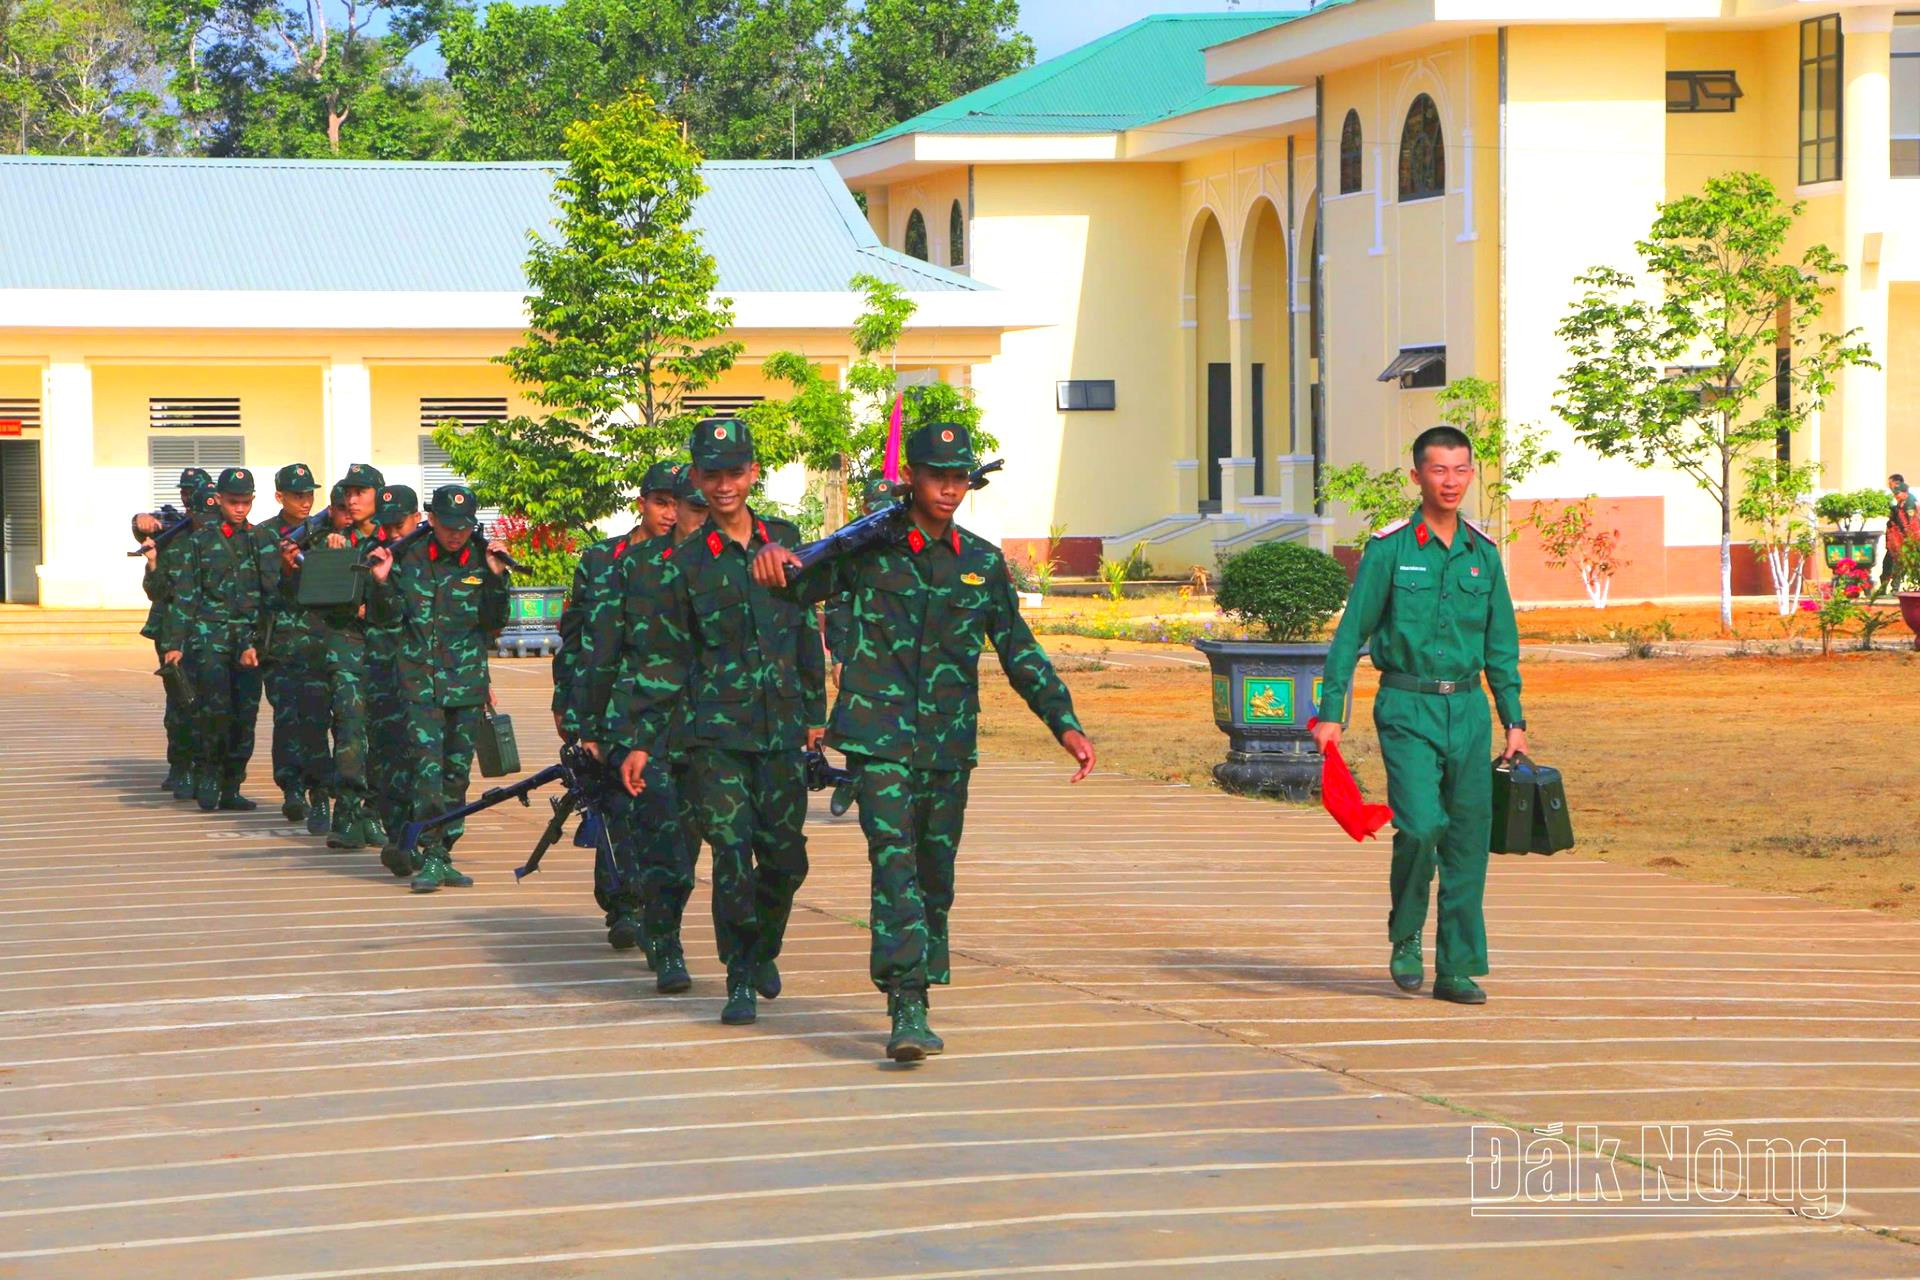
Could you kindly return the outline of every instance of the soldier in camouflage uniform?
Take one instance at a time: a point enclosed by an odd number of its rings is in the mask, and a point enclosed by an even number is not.
[[[328,847],[354,849],[382,843],[376,817],[371,808],[367,776],[368,729],[366,627],[366,606],[324,606],[308,610],[321,641],[334,744],[325,795],[315,800],[307,829],[327,836]],[[367,463],[353,463],[335,488],[339,499],[332,505],[347,524],[325,537],[328,547],[351,547],[364,558],[379,545],[375,521],[377,491],[385,485],[382,475]],[[293,565],[290,552],[283,563]]]
[[[478,504],[473,491],[464,485],[444,485],[435,491],[428,509],[434,534],[411,545],[397,561],[382,547],[368,558],[374,580],[370,611],[377,621],[398,624],[397,676],[405,718],[404,750],[412,789],[410,818],[423,821],[465,803],[476,734],[490,700],[488,658],[492,637],[507,623],[509,585],[500,541],[481,547],[473,542]],[[459,823],[433,829],[413,856],[411,888],[420,893],[471,885],[472,880],[452,867],[451,848],[463,831]]]
[[[133,519],[133,534],[145,553],[147,566],[141,583],[151,606],[140,634],[154,643],[157,658],[163,655],[160,636],[173,569],[185,550],[187,533],[172,537],[165,547],[156,548],[151,538],[162,530],[159,518],[144,512]],[[171,791],[177,801],[194,798],[191,718],[168,687],[163,721],[167,740],[168,773],[160,789]],[[198,467],[184,468],[179,477],[180,509],[189,519],[193,518],[197,491],[212,481],[205,470]]]
[[[629,638],[634,660],[624,663],[610,704],[608,738],[621,751],[621,778],[630,795],[659,784],[661,759],[685,691],[685,726],[700,825],[713,850],[714,913],[719,955],[727,969],[728,997],[720,1019],[731,1026],[755,1020],[757,995],[773,1000],[781,989],[776,962],[794,897],[808,870],[804,825],[807,795],[802,751],[824,734],[824,653],[811,611],[776,596],[751,580],[750,558],[767,545],[797,546],[799,530],[787,522],[757,517],[746,501],[759,473],[745,423],[709,418],[695,428],[691,449],[697,480],[709,503],[710,515],[699,535],[676,547],[661,570],[662,605],[641,634]]]
[[[370,613],[366,626],[368,734],[370,749],[380,749],[380,768],[370,771],[369,783],[379,831],[381,835],[381,861],[398,876],[411,876],[410,863],[397,852],[402,830],[411,815],[412,786],[408,772],[409,754],[399,746],[405,740],[406,710],[400,695],[397,664],[402,631],[394,622],[374,618]],[[417,494],[409,485],[390,485],[381,487],[376,498],[376,542],[390,549],[420,526],[421,519]]]
[[[872,869],[872,980],[888,995],[892,1029],[886,1052],[896,1061],[915,1061],[944,1047],[927,1023],[927,985],[950,982],[948,921],[970,772],[977,760],[978,661],[984,639],[991,641],[1010,682],[1079,764],[1075,783],[1093,769],[1094,751],[1074,715],[1070,695],[1021,616],[1004,559],[996,547],[952,523],[976,462],[966,427],[935,423],[915,430],[906,442],[912,509],[900,538],[843,558],[819,562],[783,586],[798,557],[778,545],[760,551],[754,577],[804,603],[850,593],[854,608],[848,657],[827,737],[858,775],[857,796]]]
[[[162,629],[163,663],[185,662],[198,699],[195,716],[195,798],[202,810],[252,810],[257,806],[239,792],[253,748],[261,684],[259,653],[271,592],[277,590],[277,563],[263,553],[248,520],[255,489],[253,474],[245,468],[226,468],[215,485],[221,518],[186,534],[187,550],[173,565]]]
[[[673,488],[677,465],[664,460],[652,465],[643,478],[637,522],[629,532],[591,544],[581,555],[559,626],[563,642],[554,659],[554,715],[562,739],[585,738],[593,745],[612,685],[621,633],[622,585],[628,556],[652,538],[669,547],[679,508]],[[645,835],[636,824],[647,816],[631,803],[615,814],[610,833],[616,867],[595,860],[595,900],[606,914],[609,944],[618,950],[630,950],[642,940],[640,884],[635,860],[638,843]],[[647,952],[650,964],[656,959],[651,946]],[[673,826],[671,811],[666,826]]]
[[[852,600],[850,594],[843,593],[824,603],[824,637],[833,669],[834,684],[837,688],[847,655],[853,612]],[[861,515],[870,514],[898,500],[897,485],[883,476],[874,476],[863,487],[861,498]]]
[[[327,700],[320,643],[306,610],[297,604],[298,575],[285,572],[278,553],[279,544],[311,515],[316,487],[311,469],[301,462],[282,467],[275,473],[275,492],[281,508],[275,516],[252,528],[257,551],[272,562],[268,569],[278,581],[267,602],[272,625],[262,659],[265,694],[273,710],[271,754],[274,781],[283,794],[282,813],[290,821],[300,821],[309,815],[309,794],[320,787],[327,750]]]

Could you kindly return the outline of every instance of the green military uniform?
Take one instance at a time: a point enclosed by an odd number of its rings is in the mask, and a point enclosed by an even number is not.
[[[1418,512],[1376,533],[1366,547],[1326,661],[1319,707],[1345,708],[1360,647],[1365,644],[1382,677],[1374,708],[1394,824],[1388,932],[1396,951],[1396,977],[1407,967],[1418,980],[1418,946],[1437,863],[1440,884],[1436,960],[1436,994],[1457,991],[1478,995],[1470,979],[1488,972],[1483,906],[1491,818],[1489,713],[1480,675],[1484,671],[1502,724],[1522,728],[1517,626],[1497,544],[1463,517],[1450,546],[1434,535]]]
[[[170,685],[166,690],[163,722],[167,741],[168,774],[162,788],[181,800],[192,798],[194,757],[191,733],[191,715],[181,706]],[[158,549],[154,565],[143,573],[142,586],[151,606],[140,634],[154,642],[157,659],[165,652],[159,640],[174,570],[185,552],[188,533],[184,532],[172,538]],[[194,519],[197,492],[212,481],[205,470],[196,466],[184,469],[179,476],[182,513],[189,519]],[[136,542],[146,539],[136,528],[133,532]]]
[[[509,581],[489,567],[484,547],[473,540],[457,551],[447,551],[437,534],[419,540],[403,554],[385,581],[375,585],[368,610],[377,622],[397,625],[396,674],[404,718],[403,750],[411,789],[410,818],[424,821],[465,803],[476,736],[486,706],[489,680],[488,657],[492,636],[507,624]],[[451,848],[463,832],[457,822],[431,831],[416,854],[412,887],[417,893],[472,883],[452,867]],[[474,527],[478,503],[471,488],[448,484],[436,490],[428,507],[440,531]]]
[[[823,632],[828,652],[834,664],[845,664],[851,633],[853,609],[851,596],[844,593],[824,602]],[[863,516],[898,500],[900,487],[894,482],[879,476],[870,479],[863,488],[861,506]]]
[[[366,606],[323,606],[308,611],[321,640],[334,746],[330,767],[327,771],[327,790],[333,805],[327,840],[330,847],[352,849],[380,843],[378,824],[370,802],[367,769],[368,737],[368,690]],[[378,490],[385,485],[380,472],[366,463],[353,463],[335,488],[336,492],[357,486]],[[355,527],[340,531],[340,537],[363,558],[380,544],[374,530]]]
[[[754,1020],[756,992],[772,999],[779,993],[777,958],[795,895],[808,870],[805,835],[806,788],[803,750],[806,732],[824,723],[824,653],[813,614],[752,581],[751,558],[771,542],[797,547],[800,533],[791,523],[755,516],[750,509],[747,545],[735,542],[710,521],[665,559],[658,588],[663,604],[642,630],[629,629],[629,653],[609,703],[607,738],[619,748],[649,752],[648,770],[666,755],[676,718],[683,716],[697,820],[713,851],[714,914],[719,956],[728,969],[729,998],[722,1021],[740,1023]],[[737,421],[710,418],[696,427],[692,444],[694,466],[710,471],[747,465],[753,459],[749,429]]]
[[[851,635],[826,742],[844,752],[858,779],[856,792],[871,865],[871,977],[897,1010],[903,1002],[916,1006],[923,1033],[927,985],[950,982],[948,921],[971,768],[977,763],[978,662],[984,641],[990,640],[1012,686],[1056,737],[1080,729],[1069,693],[1022,617],[1001,551],[956,525],[932,539],[911,523],[898,538],[844,558],[822,561],[791,580],[788,590],[803,602],[847,594],[852,600]],[[971,469],[976,464],[965,427],[939,423],[911,433],[907,458],[914,467]]]
[[[404,741],[407,711],[399,690],[398,661],[401,633],[398,624],[369,616],[366,622],[366,694],[370,744],[396,745]],[[369,789],[382,841],[383,859],[396,874],[411,875],[411,868],[397,856],[401,831],[410,816],[413,791],[409,770],[410,753],[395,749],[382,757],[380,768],[370,772]],[[376,543],[392,547],[400,538],[399,527],[419,511],[418,495],[409,485],[382,486],[376,498]]]
[[[286,519],[283,513],[254,526],[255,546],[278,583],[269,596],[270,636],[261,657],[265,693],[273,711],[271,753],[274,781],[283,793],[282,813],[292,822],[308,817],[310,795],[322,788],[328,751],[327,696],[321,640],[307,611],[297,603],[298,576],[280,572],[279,545],[302,521]],[[296,462],[278,469],[274,481],[276,493],[311,493],[317,487],[310,468]]]
[[[163,650],[180,650],[197,697],[194,731],[196,799],[203,810],[255,808],[239,791],[253,748],[262,679],[257,660],[266,621],[269,592],[277,588],[277,557],[269,568],[247,521],[211,521],[186,536],[188,546],[173,566],[161,639]],[[215,486],[219,495],[251,496],[255,488],[252,473],[244,468],[226,468]],[[254,650],[255,665],[242,666],[242,657]]]

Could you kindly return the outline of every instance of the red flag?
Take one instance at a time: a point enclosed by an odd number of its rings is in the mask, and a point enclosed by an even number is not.
[[[896,485],[902,481],[901,466],[902,442],[901,436],[903,405],[903,394],[898,393],[890,416],[889,433],[885,448],[882,478]]]
[[[1377,835],[1379,830],[1393,819],[1389,806],[1365,803],[1357,784],[1337,747],[1329,744],[1323,752],[1322,798],[1324,807],[1342,828],[1358,842]]]

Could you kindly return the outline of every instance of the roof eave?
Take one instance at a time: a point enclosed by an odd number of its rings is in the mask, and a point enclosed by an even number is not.
[[[860,189],[892,183],[939,170],[972,164],[1029,164],[1115,161],[1123,158],[1122,135],[1114,131],[1079,133],[912,133],[830,158],[846,185]]]
[[[1122,137],[1124,159],[1132,161],[1176,161],[1210,152],[1231,141],[1260,138],[1281,138],[1311,130],[1315,119],[1315,97],[1311,87],[1300,87],[1284,93],[1219,106],[1172,117],[1128,130]]]

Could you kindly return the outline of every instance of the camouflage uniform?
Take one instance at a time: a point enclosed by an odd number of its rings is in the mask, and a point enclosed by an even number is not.
[[[848,593],[853,605],[849,650],[827,737],[858,775],[857,796],[872,869],[871,980],[891,997],[924,995],[928,984],[950,982],[948,926],[970,772],[977,760],[978,662],[983,640],[990,640],[1009,681],[1056,737],[1080,729],[1068,691],[1020,614],[1004,559],[994,545],[956,526],[932,540],[910,525],[899,538],[845,558],[823,561],[793,578],[787,590],[802,603]],[[970,469],[974,463],[965,428],[940,424],[916,430],[907,446],[911,465]]]
[[[713,850],[714,916],[720,960],[727,966],[730,997],[726,1021],[751,1021],[755,988],[770,998],[779,991],[775,966],[795,894],[808,872],[805,836],[806,789],[802,749],[808,728],[824,722],[824,654],[812,614],[752,582],[750,560],[768,542],[797,546],[799,531],[788,522],[758,518],[749,510],[748,546],[734,543],[710,520],[694,537],[676,547],[660,568],[660,608],[641,614],[629,609],[625,658],[609,704],[607,738],[622,749],[649,751],[649,769],[666,756],[682,693],[697,817]],[[693,443],[694,466],[712,470],[744,465],[752,459],[750,434],[742,422],[709,419],[696,428]]]
[[[270,593],[278,588],[277,558],[268,568],[248,522],[213,521],[185,536],[189,546],[173,565],[161,638],[163,651],[180,650],[198,699],[194,729],[196,797],[201,809],[252,809],[254,804],[238,794],[253,748],[261,684],[260,667],[239,665],[243,653],[252,648],[258,657]],[[228,467],[221,475],[216,490],[225,495],[251,495],[255,488],[250,470]]]
[[[162,789],[172,790],[177,800],[192,798],[194,758],[191,734],[191,719],[168,686],[163,721],[167,742],[168,775]],[[140,634],[154,642],[156,659],[165,654],[160,638],[173,572],[184,554],[189,533],[182,532],[157,549],[155,565],[143,572],[142,585],[151,607]],[[195,515],[195,497],[202,486],[212,483],[204,469],[193,467],[182,470],[179,480],[182,512],[191,520]],[[137,542],[146,538],[136,529],[132,532]]]
[[[378,835],[369,804],[367,773],[368,735],[366,607],[331,606],[308,610],[319,638],[327,686],[334,748],[326,787],[334,805],[328,842],[331,847],[359,848]],[[354,463],[338,487],[383,488],[381,473],[367,464]],[[372,530],[347,529],[341,535],[363,558],[380,544]]]
[[[402,636],[398,625],[373,618],[371,611],[366,623],[366,680],[369,748],[380,750],[380,766],[368,780],[378,827],[383,835],[383,848],[396,847],[411,810],[410,754],[405,748],[406,710],[398,688],[397,659]],[[390,548],[399,540],[398,527],[419,510],[417,493],[406,485],[383,486],[377,495],[375,541]]]
[[[277,588],[270,594],[271,636],[261,657],[265,694],[273,710],[271,751],[274,782],[284,795],[283,813],[292,822],[307,816],[306,796],[322,786],[327,755],[327,692],[321,641],[307,610],[297,604],[297,576],[280,572],[279,544],[299,526],[280,515],[253,527],[258,552],[277,580]],[[316,486],[309,468],[298,463],[281,468],[275,475],[275,490],[282,493],[312,492]]]
[[[483,547],[477,541],[448,553],[434,534],[414,543],[399,560],[384,583],[375,583],[368,613],[378,622],[397,625],[396,671],[404,718],[404,750],[412,792],[409,817],[423,821],[465,803],[476,736],[487,702],[490,637],[507,624],[509,579],[490,570]],[[417,893],[471,882],[452,868],[450,850],[464,829],[456,822],[429,832],[417,852],[412,886]],[[478,504],[471,490],[458,484],[438,488],[428,508],[442,529],[472,525]]]
[[[828,653],[835,664],[843,664],[847,661],[853,614],[851,595],[842,592],[824,603],[823,632]],[[862,489],[861,515],[869,514],[898,499],[898,489],[895,483],[882,477],[873,477]]]

